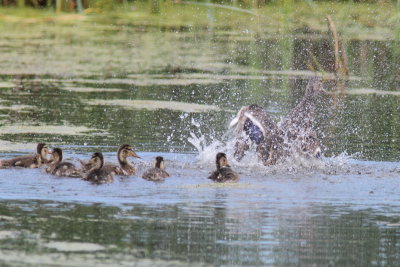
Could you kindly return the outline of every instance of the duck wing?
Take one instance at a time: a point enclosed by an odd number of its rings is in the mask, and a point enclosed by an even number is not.
[[[242,107],[239,111],[236,117],[230,122],[230,127],[236,126],[235,131],[237,135],[241,135],[244,131],[253,132],[257,135],[261,134],[265,137],[269,136],[271,133],[277,129],[277,125],[272,119],[270,115],[266,111],[266,110],[259,106],[254,104]]]
[[[320,148],[318,139],[314,129],[315,119],[315,107],[316,97],[325,92],[322,86],[322,82],[320,77],[314,77],[309,80],[304,97],[289,113],[279,126],[279,130],[282,136],[285,136],[288,142],[295,146],[298,151],[305,153],[316,155],[320,153]]]
[[[209,179],[214,180],[212,181],[216,181],[218,180],[219,172],[220,171],[216,170],[212,172],[208,178]]]
[[[105,172],[114,174],[115,175],[125,175],[125,174],[121,167],[111,163],[106,163],[102,168]]]
[[[220,183],[227,182],[237,182],[239,179],[239,177],[236,172],[235,172],[229,167],[224,167],[219,169],[218,169],[211,173],[211,175],[207,178],[217,182],[222,182]]]
[[[239,177],[237,173],[233,171],[230,167],[222,167],[224,168],[220,168],[219,173],[217,180],[217,182],[237,182],[239,179]]]
[[[242,107],[235,118],[231,121],[230,126],[236,125],[235,131],[237,138],[235,145],[235,149],[234,156],[237,161],[241,160],[252,143],[259,145],[269,139],[278,131],[278,127],[269,114],[261,107],[257,105],[253,104],[248,106]]]
[[[302,131],[308,130],[313,128],[314,123],[315,119],[315,105],[316,97],[318,96],[323,92],[325,92],[322,87],[322,82],[320,77],[311,77],[308,83],[305,94],[303,98],[289,113],[280,125],[280,130],[287,134],[288,137],[293,138]]]

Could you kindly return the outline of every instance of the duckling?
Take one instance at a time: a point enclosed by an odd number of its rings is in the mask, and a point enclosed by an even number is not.
[[[85,180],[98,184],[109,183],[113,182],[114,179],[112,173],[108,172],[102,168],[104,164],[104,158],[102,153],[100,152],[95,152],[97,153],[93,153],[89,162],[90,163],[91,163],[93,167],[92,168],[83,178]]]
[[[45,171],[50,174],[58,176],[64,176],[78,178],[76,177],[81,177],[81,173],[79,169],[77,169],[75,165],[69,162],[62,162],[63,157],[62,150],[59,148],[54,148],[51,153],[52,154],[51,158],[51,162],[47,168],[45,168]]]
[[[258,157],[264,162],[268,160],[270,147],[272,145],[271,140],[273,136],[277,135],[278,129],[276,124],[263,108],[255,104],[242,107],[239,111],[237,116],[230,122],[230,127],[236,126],[235,130],[236,134],[236,139],[234,156],[236,160],[240,161],[244,157],[245,153],[250,147],[251,144],[256,144],[257,148],[256,149]]]
[[[208,178],[216,182],[236,182],[240,179],[237,173],[233,171],[228,163],[227,158],[225,153],[219,152],[216,156],[216,166],[217,168]]]
[[[127,158],[129,157],[133,157],[140,158],[133,149],[132,145],[124,144],[119,147],[117,154],[118,161],[120,165],[120,166],[114,165],[116,164],[106,163],[103,167],[104,169],[110,172],[112,172],[116,175],[122,175],[127,176],[136,174],[136,169],[132,164],[128,162]]]
[[[163,157],[159,156],[157,158],[156,156],[155,166],[152,168],[145,171],[142,177],[142,178],[153,181],[161,181],[170,176],[165,170],[165,165]]]
[[[136,173],[136,168],[126,159],[129,157],[133,157],[140,158],[133,149],[132,145],[124,144],[119,147],[117,154],[118,161],[120,165],[120,166],[114,165],[116,164],[108,163],[104,164],[103,169],[115,175],[121,175],[126,176],[135,175]],[[84,171],[88,171],[93,167],[91,163],[90,162],[86,163],[82,161],[80,161],[82,162]]]
[[[33,168],[37,168],[44,164],[48,163],[47,155],[49,154],[49,149],[46,143],[39,143],[36,150],[36,154],[17,157],[12,159],[4,160],[0,161],[0,168],[17,167]]]

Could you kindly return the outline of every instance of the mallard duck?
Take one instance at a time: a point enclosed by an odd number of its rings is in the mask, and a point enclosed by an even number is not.
[[[136,174],[136,168],[126,159],[129,157],[133,157],[140,158],[133,149],[132,145],[124,144],[119,147],[117,154],[118,161],[120,166],[110,163],[105,163],[103,167],[103,169],[115,175],[122,175],[127,176]],[[80,161],[82,162],[84,171],[88,171],[93,167],[91,163],[90,162],[86,163],[82,161]]]
[[[54,148],[51,153],[51,162],[47,168],[45,168],[45,171],[50,174],[58,176],[76,177],[81,177],[81,171],[73,164],[69,162],[62,162],[63,158],[63,154],[61,149],[59,148]]]
[[[156,156],[155,166],[152,168],[144,172],[142,177],[147,180],[156,181],[161,181],[170,176],[165,170],[165,167],[164,158],[160,156],[158,156],[157,158]]]
[[[251,144],[256,144],[256,150],[259,157],[264,163],[268,160],[272,137],[278,134],[278,128],[276,124],[263,108],[255,104],[242,107],[235,118],[230,122],[230,127],[236,126],[235,130],[236,134],[236,139],[234,156],[236,160],[240,161],[244,157],[245,153],[250,147]]]
[[[36,150],[36,154],[17,157],[16,158],[4,160],[0,161],[0,167],[2,168],[15,167],[36,168],[40,167],[43,164],[45,164],[49,162],[47,158],[49,151],[47,144],[43,143],[39,143]]]
[[[93,183],[101,184],[104,183],[109,183],[113,182],[114,179],[112,173],[111,173],[107,171],[102,168],[104,164],[104,158],[102,153],[100,152],[95,152],[97,153],[93,153],[89,162],[90,163],[93,165],[92,169],[82,178]]]
[[[270,116],[260,107],[254,104],[242,108],[235,119],[231,121],[231,126],[237,124],[236,131],[235,157],[238,161],[244,156],[244,152],[249,149],[250,145],[253,143],[257,144],[256,151],[259,159],[266,165],[272,165],[277,163],[279,159],[284,158],[288,156],[295,151],[307,156],[320,157],[321,151],[317,135],[314,129],[315,111],[315,102],[317,97],[325,92],[322,86],[321,78],[317,77],[312,77],[308,83],[304,97],[296,107],[291,110],[286,118],[278,125],[274,123]]]
[[[225,153],[219,152],[216,156],[216,166],[217,168],[208,178],[216,182],[236,182],[240,179],[237,173],[233,171],[228,163],[228,161]]]

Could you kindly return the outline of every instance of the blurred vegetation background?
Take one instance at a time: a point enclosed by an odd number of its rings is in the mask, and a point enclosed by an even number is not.
[[[20,7],[47,8],[51,8],[58,12],[62,11],[69,12],[83,12],[87,9],[99,9],[96,11],[101,11],[112,10],[116,8],[138,2],[148,2],[151,6],[151,10],[156,13],[160,12],[162,6],[166,5],[186,3],[204,5],[223,5],[248,9],[257,9],[262,8],[267,5],[282,3],[288,7],[303,2],[310,4],[314,2],[323,3],[321,2],[342,3],[366,3],[371,4],[386,5],[390,3],[400,5],[400,0],[336,0],[326,1],[316,0],[318,1],[308,0],[303,1],[295,0],[196,0],[187,1],[181,0],[103,0],[0,0],[0,6],[9,7]],[[87,10],[90,12],[94,10]]]
[[[329,14],[337,25],[338,30],[342,34],[361,39],[400,39],[400,0],[333,0],[329,1],[297,0],[142,0],[0,0],[0,22],[5,21],[17,22],[29,18],[30,20],[24,22],[50,22],[73,23],[83,20],[126,25],[145,25],[162,26],[174,30],[183,27],[207,29],[227,27],[261,33],[288,33],[300,28],[303,33],[327,32],[327,23],[325,19]]]

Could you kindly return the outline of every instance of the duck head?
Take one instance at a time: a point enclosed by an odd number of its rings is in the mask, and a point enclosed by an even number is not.
[[[124,144],[120,146],[118,152],[117,151],[118,159],[119,161],[124,163],[127,162],[127,157],[133,157],[140,158],[133,149],[132,145]]]
[[[37,146],[37,154],[40,155],[41,159],[43,160],[47,160],[47,155],[50,154],[49,148],[47,144],[43,143],[39,143]]]
[[[89,162],[93,167],[93,169],[101,169],[103,167],[104,163],[104,158],[102,153],[100,152],[96,152],[94,153],[93,153]]]
[[[230,165],[229,164],[225,153],[219,152],[216,156],[216,163],[217,169],[219,169],[225,167],[230,167]]]
[[[159,156],[156,157],[155,166],[156,168],[165,169],[165,163],[163,157]]]
[[[63,157],[62,151],[61,148],[54,148],[51,153],[51,163],[58,163],[62,161]]]

